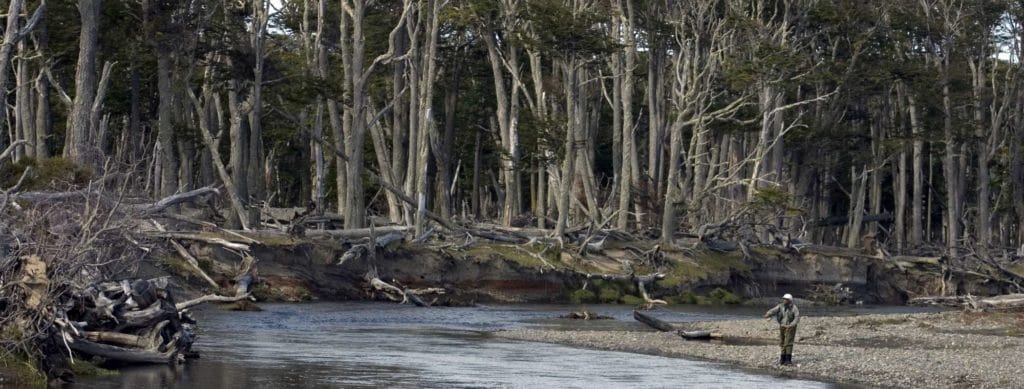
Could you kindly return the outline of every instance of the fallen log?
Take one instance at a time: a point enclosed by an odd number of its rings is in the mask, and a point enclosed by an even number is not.
[[[176,361],[180,351],[174,348],[164,352],[160,352],[122,347],[99,343],[83,339],[77,339],[69,344],[70,348],[77,352],[100,357],[110,361],[115,361],[120,363],[153,364],[170,363]]]
[[[371,255],[378,249],[384,249],[389,247],[394,244],[403,240],[406,235],[402,232],[392,232],[379,237],[371,236],[372,243],[370,242],[354,245],[341,256],[338,263],[340,265],[348,261]],[[373,250],[370,249],[372,245]]]
[[[651,299],[647,293],[645,285],[649,283],[653,283],[661,279],[665,278],[665,274],[661,273],[654,273],[646,275],[637,275],[633,272],[631,267],[626,266],[628,274],[620,275],[601,274],[597,275],[587,274],[587,278],[598,278],[610,281],[614,281],[636,283],[638,290],[645,302],[642,309],[649,309],[658,304],[667,305],[667,301],[659,299]]]
[[[981,299],[976,301],[976,309],[987,310],[1005,310],[1024,309],[1024,294],[1010,294],[1008,295],[1004,295]]]
[[[724,336],[720,333],[709,331],[685,331],[679,330],[678,334],[685,339],[690,340],[720,339]]]
[[[562,318],[576,320],[609,320],[613,319],[612,317],[598,314],[586,310],[580,311],[573,311],[568,314],[559,317]]]
[[[644,314],[637,310],[633,310],[633,315],[634,319],[651,327],[659,331],[664,332],[670,332],[675,331],[675,327],[671,324],[667,322],[660,320],[648,315]]]
[[[92,285],[76,293],[75,305],[68,310],[66,316],[54,321],[70,349],[78,354],[100,357],[108,361],[123,364],[180,362],[197,354],[190,349],[194,339],[192,327],[195,322],[186,309],[207,302],[226,302],[237,301],[249,297],[248,293],[232,297],[209,295],[176,304],[170,292],[167,278],[162,277],[148,280],[105,282]]]
[[[151,214],[161,212],[167,209],[180,204],[193,201],[201,197],[220,193],[216,187],[212,186],[205,187],[182,193],[169,196],[152,204],[134,205],[130,207],[140,212],[147,214]]]
[[[1024,309],[1024,294],[1009,294],[984,298],[978,298],[970,295],[950,296],[926,296],[914,298],[908,301],[908,305],[958,307],[976,311],[1007,310],[1011,310]]]
[[[215,288],[220,287],[200,266],[198,260],[183,246],[176,239],[169,239],[170,243],[175,250],[185,261],[192,269],[192,271],[211,286]],[[154,227],[161,232],[166,232],[166,229],[159,223],[155,220],[150,220]]]
[[[435,294],[445,294],[444,288],[435,288],[417,289],[403,288],[393,285],[380,279],[375,268],[364,275],[364,278],[368,283],[372,291],[380,292],[385,298],[402,304],[409,303],[422,307],[429,307],[434,303],[425,301],[420,294],[434,293]]]
[[[908,300],[908,305],[923,306],[937,306],[958,307],[963,305],[966,301],[965,296],[925,296],[921,297],[918,297]]]
[[[672,324],[642,313],[638,310],[634,310],[633,315],[636,320],[662,332],[674,332],[681,337],[687,340],[719,339],[724,336],[720,333],[703,330],[677,330]]]
[[[190,232],[154,231],[146,233],[151,236],[172,239],[198,241],[221,246],[230,249],[242,251],[250,251],[250,245],[233,242],[217,237],[212,237]]]
[[[211,295],[207,295],[188,301],[176,304],[175,308],[179,311],[193,307],[204,303],[213,302],[224,303],[235,302],[249,298],[252,293],[246,293],[242,295],[231,296]]]

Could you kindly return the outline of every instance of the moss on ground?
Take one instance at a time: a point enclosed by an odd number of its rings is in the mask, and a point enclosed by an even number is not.
[[[302,302],[312,300],[312,294],[306,287],[299,285],[290,285],[274,286],[262,281],[253,287],[252,294],[258,301],[267,302]]]
[[[598,300],[603,303],[617,303],[622,295],[621,291],[613,285],[605,285],[599,289],[598,296]]]
[[[59,157],[38,160],[31,158],[24,158],[13,164],[7,164],[0,168],[0,187],[12,187],[17,183],[26,169],[31,168],[31,173],[25,177],[21,189],[30,191],[51,189],[86,184],[94,177],[93,170],[77,165],[72,161]]]
[[[572,292],[569,297],[571,302],[574,304],[581,304],[594,303],[598,300],[596,294],[592,291],[583,289],[579,289]]]
[[[636,296],[627,294],[622,296],[620,300],[622,304],[636,306],[642,305],[646,303],[641,297]]]
[[[689,290],[675,296],[669,296],[665,298],[670,304],[693,305],[730,305],[741,304],[744,299],[729,291],[722,288],[717,288],[705,295],[701,295]]]
[[[563,267],[564,265],[560,260],[558,251],[552,250],[548,250],[541,253],[544,247],[536,245],[518,245],[498,244],[478,244],[471,247],[465,252],[464,257],[484,257],[496,255],[525,267],[532,268],[546,268],[550,266]],[[546,265],[538,256],[544,259],[548,263]]]
[[[729,253],[721,253],[709,250],[702,250],[692,257],[680,258],[673,262],[671,267],[666,273],[666,278],[658,282],[661,287],[670,288],[677,287],[706,278],[710,275],[738,270],[748,270],[750,266],[744,263],[742,253],[737,251]]]
[[[35,362],[25,357],[5,352],[0,352],[0,387],[37,388],[47,388],[47,383],[45,377],[38,368]]]
[[[71,364],[71,368],[76,377],[104,377],[115,376],[119,374],[119,372],[115,370],[107,369],[101,367],[92,362],[79,359],[77,359]]]

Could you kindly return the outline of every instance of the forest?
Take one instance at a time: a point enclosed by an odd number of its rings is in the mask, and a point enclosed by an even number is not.
[[[0,58],[0,355],[33,356],[49,379],[63,377],[74,354],[150,364],[194,357],[191,307],[207,302],[247,302],[270,285],[306,299],[318,293],[341,300],[367,298],[429,306],[440,302],[473,304],[484,280],[546,302],[583,298],[643,306],[699,300],[693,290],[712,288],[724,300],[761,297],[783,278],[798,296],[825,293],[835,303],[853,303],[854,292],[880,303],[918,301],[976,309],[1024,305],[1024,296],[975,301],[972,295],[1024,292],[1024,99],[1024,0],[1002,0],[4,0]],[[295,265],[303,237],[325,237]],[[175,301],[180,282],[200,297]]]
[[[13,145],[1,187],[10,189],[30,166],[37,183],[76,186],[112,171],[129,177],[132,193],[163,197],[211,185],[226,188],[221,215],[227,225],[254,230],[267,207],[299,207],[330,215],[346,229],[398,223],[421,229],[432,220],[494,221],[504,226],[551,228],[555,236],[584,223],[637,232],[667,242],[677,233],[700,234],[730,225],[736,234],[782,237],[809,243],[858,246],[869,236],[892,252],[923,249],[945,253],[1016,247],[1024,243],[1024,159],[1024,90],[1021,77],[1023,2],[1010,0],[832,1],[796,0],[713,0],[689,2],[646,0],[356,0],[250,1],[216,0],[69,1],[13,0],[8,2],[0,61],[0,89],[5,92],[0,150]]]

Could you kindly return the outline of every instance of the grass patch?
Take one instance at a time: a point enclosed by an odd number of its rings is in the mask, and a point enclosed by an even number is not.
[[[597,297],[600,302],[605,303],[617,303],[622,296],[621,292],[618,288],[613,285],[606,285],[600,288]]]
[[[548,268],[548,263],[553,266],[561,263],[558,252],[554,250],[548,250],[541,255],[540,253],[543,247],[534,245],[520,247],[518,246],[498,244],[478,244],[468,249],[465,255],[467,257],[478,257],[482,258],[492,256],[497,256],[516,263],[524,267],[533,268]],[[547,260],[547,265],[536,256],[529,253],[533,253]]]
[[[252,295],[258,300],[264,302],[302,302],[312,300],[312,293],[306,287],[299,285],[291,285],[273,286],[264,282],[255,285],[252,291]]]
[[[0,387],[39,388],[47,388],[46,378],[38,368],[35,362],[23,356],[16,355],[0,351]]]
[[[187,279],[193,276],[194,272],[193,268],[182,259],[174,256],[166,256],[158,258],[157,262],[163,269],[172,274]]]
[[[21,189],[27,191],[44,190],[86,184],[93,178],[94,174],[92,170],[78,165],[71,161],[60,157],[41,159],[25,158],[13,164],[8,164],[0,168],[0,187],[10,187],[15,185],[26,169],[31,168],[32,172],[27,176]]]
[[[621,304],[636,306],[643,305],[646,303],[641,297],[626,294],[621,297]]]
[[[595,293],[589,290],[581,289],[572,292],[569,297],[571,302],[574,304],[578,304],[593,303],[597,301],[597,297]]]
[[[708,297],[712,304],[717,305],[733,305],[742,303],[743,299],[729,291],[722,288],[717,288],[708,294]]]
[[[119,375],[119,372],[115,370],[107,369],[101,367],[91,362],[80,359],[75,359],[74,363],[71,364],[71,368],[76,377],[107,377]]]
[[[743,260],[742,254],[738,251],[727,253],[721,253],[709,250],[703,250],[692,259],[685,259],[674,261],[672,268],[667,271],[665,279],[658,282],[660,286],[668,288],[677,287],[706,278],[710,275],[737,270],[741,271],[748,270],[749,266]]]
[[[722,288],[716,288],[706,295],[701,295],[697,294],[692,291],[686,291],[679,295],[665,298],[670,304],[693,305],[730,305],[741,304],[744,299],[729,291]]]

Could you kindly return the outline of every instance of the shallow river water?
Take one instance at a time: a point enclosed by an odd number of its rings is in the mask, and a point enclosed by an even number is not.
[[[402,305],[367,303],[316,303],[308,304],[262,304],[263,312],[227,312],[206,306],[195,313],[200,326],[195,347],[203,357],[178,367],[139,367],[123,369],[120,376],[82,381],[75,387],[102,388],[322,388],[345,387],[450,388],[463,387],[558,388],[689,387],[726,388],[778,387],[797,388],[830,388],[831,384],[756,374],[713,363],[645,355],[579,349],[557,345],[505,340],[488,335],[490,331],[513,328],[642,329],[642,325],[632,320],[630,306],[590,306],[589,310],[612,317],[616,320],[584,321],[556,320],[558,316],[580,307],[562,306],[481,306],[469,308],[420,308]],[[754,317],[761,310],[684,307],[658,311],[657,316],[670,322]]]

